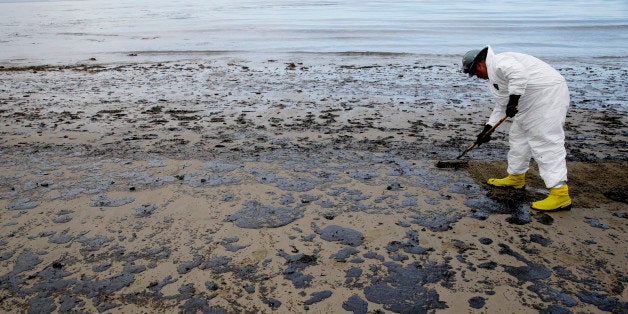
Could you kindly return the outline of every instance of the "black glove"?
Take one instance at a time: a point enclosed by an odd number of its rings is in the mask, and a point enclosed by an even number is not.
[[[477,139],[475,143],[478,147],[479,146],[483,143],[486,143],[490,141],[491,140],[491,136],[492,130],[489,134],[489,130],[493,127],[491,125],[487,124],[484,127],[484,128],[480,134],[478,134]]]
[[[506,115],[511,118],[515,116],[518,111],[517,107],[518,107],[519,98],[522,96],[518,95],[509,95],[509,100],[506,109]]]

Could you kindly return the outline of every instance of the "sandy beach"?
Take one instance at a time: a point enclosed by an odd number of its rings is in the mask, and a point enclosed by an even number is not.
[[[587,313],[628,311],[626,286],[627,150],[627,71],[622,60],[600,58],[586,61],[549,60],[568,80],[573,104],[565,126],[570,189],[574,204],[572,211],[546,214],[530,210],[528,203],[547,194],[533,162],[525,191],[494,190],[485,184],[486,178],[505,175],[508,121],[498,129],[492,141],[467,153],[468,167],[453,170],[434,167],[437,160],[452,159],[473,141],[491,112],[492,104],[484,83],[459,73],[459,57],[400,54],[254,54],[218,53],[181,56],[173,55],[132,55],[128,62],[108,63],[94,59],[71,65],[0,66],[0,312],[216,313]]]

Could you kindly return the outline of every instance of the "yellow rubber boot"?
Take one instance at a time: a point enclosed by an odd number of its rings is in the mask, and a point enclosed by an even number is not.
[[[523,188],[525,184],[525,173],[521,174],[515,175],[510,174],[506,177],[501,179],[493,178],[488,179],[487,182],[490,185],[498,187],[506,187],[510,188],[519,189]]]
[[[571,209],[572,202],[569,196],[567,183],[561,186],[556,188],[550,188],[550,192],[548,197],[546,199],[538,201],[532,203],[531,207],[536,210],[545,211],[552,211],[567,210]]]

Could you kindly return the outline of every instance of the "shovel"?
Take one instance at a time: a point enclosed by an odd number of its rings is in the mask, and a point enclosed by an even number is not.
[[[459,155],[453,160],[441,160],[436,163],[436,167],[441,168],[459,168],[467,166],[468,161],[464,160],[458,160],[462,157],[469,151],[476,146],[477,141],[469,146]],[[486,136],[490,134],[503,122],[509,117],[505,116],[500,120],[490,129],[485,133],[482,139]]]

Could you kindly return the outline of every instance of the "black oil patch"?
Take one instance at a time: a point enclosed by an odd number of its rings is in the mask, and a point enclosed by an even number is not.
[[[208,170],[214,172],[230,172],[243,167],[241,166],[243,165],[238,165],[220,162],[218,161],[211,161],[200,167],[203,169]]]
[[[352,247],[347,247],[342,249],[336,253],[331,255],[330,257],[339,262],[346,262],[347,259],[353,255],[357,254],[360,252],[358,250]]]
[[[402,248],[405,253],[416,254],[425,254],[430,251],[433,251],[433,249],[420,246],[418,240],[418,232],[414,231],[415,230],[411,230],[406,233],[406,238],[410,239],[405,243],[398,241],[391,241],[386,247],[387,252],[396,252]]]
[[[225,221],[230,222],[234,222],[237,227],[250,229],[277,228],[286,225],[303,217],[303,212],[297,208],[277,207],[264,206],[256,201],[249,201],[245,203],[245,207],[236,213],[228,216]]]
[[[91,298],[103,297],[107,297],[123,288],[128,286],[135,281],[135,277],[133,274],[125,273],[119,273],[108,278],[100,280],[101,279],[93,279],[85,278],[76,283],[74,292],[84,294]]]
[[[480,212],[488,214],[493,214],[495,213],[500,214],[504,214],[509,213],[510,209],[498,202],[487,197],[479,197],[475,198],[469,198],[463,202],[465,205]]]
[[[541,245],[544,247],[546,247],[553,243],[553,240],[546,238],[539,234],[531,234],[530,237],[530,241]]]
[[[551,225],[554,223],[554,219],[549,215],[545,213],[540,213],[535,215],[534,214],[533,218],[543,225]]]
[[[381,255],[371,251],[364,254],[363,255],[365,258],[378,260],[382,262],[385,260],[385,257]]]
[[[159,292],[163,287],[171,283],[173,283],[177,280],[173,280],[171,275],[168,275],[167,277],[160,281],[154,281],[150,283],[149,284],[146,288],[150,290],[155,292]]]
[[[417,181],[418,184],[427,188],[431,190],[436,191],[440,190],[447,186],[451,183],[452,179],[451,177],[445,174],[440,173],[430,169],[422,169],[417,171],[418,178]]]
[[[272,309],[274,310],[279,309],[280,305],[283,303],[278,300],[273,298],[265,298],[265,301],[268,306]]]
[[[229,238],[225,238],[221,241],[218,243],[221,245],[228,251],[233,252],[235,252],[245,248],[249,246],[250,245],[235,245],[234,243],[238,242],[240,238],[236,237],[233,237]]]
[[[472,308],[479,309],[484,307],[485,305],[486,299],[480,296],[477,296],[470,298],[468,301],[470,307]]]
[[[365,301],[357,295],[353,295],[350,297],[344,302],[343,303],[342,308],[347,311],[353,312],[355,314],[363,314],[367,313],[368,309],[368,302]]]
[[[520,266],[516,267],[507,265],[502,265],[507,273],[516,278],[522,282],[528,281],[532,281],[549,278],[553,272],[546,267],[540,264],[529,261],[520,254],[513,251],[507,245],[503,244],[498,244],[502,248],[499,253],[502,254],[506,254],[514,257],[518,260],[525,263],[527,266]]]
[[[361,245],[363,242],[364,236],[360,232],[356,230],[335,225],[331,225],[321,229],[320,229],[314,225],[312,227],[316,233],[320,235],[321,238],[327,241],[334,242],[339,242],[343,244],[355,247]]]
[[[506,221],[512,224],[523,225],[527,224],[531,222],[531,215],[529,209],[526,207],[528,206],[520,205],[515,208],[510,217],[506,218]]]
[[[13,269],[12,274],[17,274],[34,269],[37,265],[41,263],[42,261],[36,254],[29,250],[25,250],[18,255]]]
[[[479,263],[477,267],[479,268],[492,270],[496,268],[497,267],[497,263],[493,261],[488,261],[490,262],[485,262],[480,264]]]
[[[454,182],[449,185],[449,192],[453,193],[460,194],[467,196],[467,198],[476,198],[480,196],[483,190],[481,186],[477,184],[473,181],[469,179],[461,179],[461,182]]]
[[[84,251],[91,252],[100,250],[104,245],[108,243],[113,241],[113,237],[108,237],[99,234],[91,238],[86,238],[88,237],[81,236],[77,241],[83,245],[82,249],[80,250]]]
[[[130,197],[115,197],[111,198],[104,194],[100,194],[95,196],[91,198],[90,206],[95,207],[117,207],[125,205],[134,202],[136,198]]]
[[[364,171],[356,171],[348,174],[348,176],[352,178],[366,183],[371,182],[375,177],[376,179],[379,175],[378,174]]]
[[[619,202],[628,203],[628,186],[620,186],[609,190],[603,193],[603,195],[612,200]]]
[[[299,178],[292,180],[280,177],[271,172],[260,170],[254,170],[250,173],[257,175],[257,179],[259,183],[273,183],[279,188],[286,191],[305,192],[313,189],[322,182],[316,179],[306,178]]]
[[[409,216],[414,219],[410,222],[417,224],[421,226],[426,227],[433,231],[446,231],[451,229],[453,224],[459,220],[464,216],[455,209],[452,209],[445,212],[440,213],[434,217],[429,216],[424,214],[420,214]]]
[[[38,295],[28,300],[29,310],[28,308],[28,313],[51,313],[56,310],[56,307],[54,299],[50,297],[45,297]]]
[[[444,284],[451,280],[454,274],[449,264],[437,264],[432,262],[422,265],[417,262],[411,263],[405,267],[401,264],[393,262],[384,263],[388,270],[387,276],[383,277],[373,277],[372,280],[373,285],[367,286],[364,290],[365,295],[368,300],[375,303],[383,304],[384,308],[391,311],[401,313],[424,313],[431,310],[448,308],[445,302],[441,301],[436,290],[426,288],[424,285],[430,283],[442,282]]]
[[[201,313],[222,314],[226,314],[229,312],[222,308],[214,307],[210,306],[206,298],[200,295],[196,295],[189,298],[187,300],[183,305],[179,306],[182,313],[196,313],[200,312]]]
[[[574,306],[579,303],[576,301],[566,293],[554,288],[547,284],[542,282],[536,282],[527,289],[537,294],[541,300],[545,302],[560,303],[565,306],[570,307]]]
[[[78,298],[76,296],[70,295],[62,295],[59,299],[59,306],[60,304],[59,312],[65,313],[67,312],[71,312],[77,305],[82,307],[83,305],[84,307],[84,301],[82,301]]]
[[[577,296],[582,302],[594,305],[600,310],[615,313],[625,313],[628,308],[628,302],[624,302],[617,299],[618,298],[611,297],[606,294],[589,291],[582,291],[577,294]]]
[[[305,301],[304,303],[305,305],[309,305],[320,302],[321,301],[328,298],[332,296],[332,291],[328,290],[324,290],[326,291],[315,292],[311,294],[311,298]]]
[[[34,208],[38,206],[39,206],[39,202],[29,200],[31,199],[29,198],[20,198],[6,205],[6,209],[9,210],[26,210]]]
[[[230,271],[231,267],[229,264],[232,259],[228,257],[222,256],[217,256],[207,260],[198,267],[203,270],[207,269],[211,269],[214,273],[219,274],[225,273]],[[193,264],[196,261],[192,261]]]
[[[193,261],[181,263],[177,268],[177,272],[180,274],[185,274],[197,267],[201,264],[203,260],[201,256],[196,256]]]
[[[15,253],[15,251],[6,251],[1,254],[0,255],[0,261],[4,261],[10,259]]]
[[[567,308],[564,307],[559,305],[551,304],[553,305],[549,305],[546,309],[541,309],[538,314],[573,314],[573,312]]]
[[[479,242],[484,245],[489,245],[493,243],[493,240],[489,238],[484,237],[480,237],[482,238],[479,238]]]
[[[405,253],[422,255],[423,254],[427,254],[427,252],[433,251],[433,248],[424,247],[419,245],[419,235],[417,231],[413,230],[406,231],[406,236],[404,237],[408,239],[407,243],[403,243],[402,249]]]
[[[64,215],[66,216],[61,216],[53,219],[52,221],[55,223],[66,223],[72,220],[72,217],[68,215]]]
[[[92,271],[97,272],[102,272],[108,270],[112,265],[112,263],[110,262],[106,262],[101,264],[92,266]]]
[[[610,228],[611,227],[607,224],[603,222],[598,219],[594,218],[586,218],[585,221],[588,224],[592,227],[601,229],[606,230]]]
[[[296,288],[302,288],[309,287],[314,277],[310,275],[303,274],[301,271],[308,267],[317,263],[317,255],[308,255],[300,253],[295,255],[291,255],[282,250],[281,249],[277,255],[286,259],[288,267],[283,273],[284,278],[290,280]]]
[[[359,279],[361,276],[363,272],[361,268],[355,267],[351,267],[353,268],[348,269],[345,276],[346,280],[345,283],[347,284],[356,283]]]
[[[135,217],[141,218],[142,217],[147,217],[153,214],[157,208],[158,207],[154,204],[142,204],[142,205],[136,208],[135,209]]]

